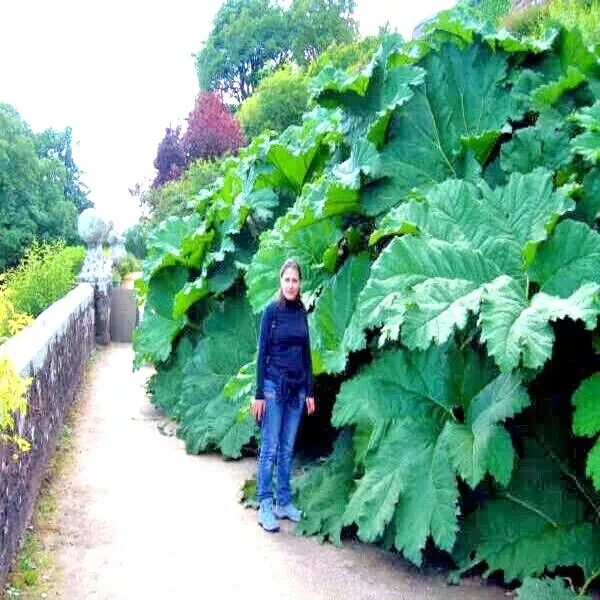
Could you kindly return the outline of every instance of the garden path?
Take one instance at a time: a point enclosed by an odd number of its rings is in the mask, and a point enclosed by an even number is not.
[[[219,456],[193,456],[186,454],[180,440],[160,434],[157,427],[162,420],[147,401],[143,384],[151,372],[148,368],[131,373],[133,353],[129,344],[114,344],[97,352],[81,394],[75,429],[72,468],[56,482],[58,503],[53,552],[61,570],[59,590],[46,597],[68,600],[142,600],[191,599],[211,597],[261,599],[324,599],[485,600],[506,597],[502,590],[471,579],[459,587],[448,587],[442,574],[423,575],[397,556],[370,546],[348,542],[340,549],[309,538],[294,537],[287,521],[278,534],[267,534],[256,524],[256,513],[239,504],[239,492],[244,480],[254,472],[255,460],[225,461]]]

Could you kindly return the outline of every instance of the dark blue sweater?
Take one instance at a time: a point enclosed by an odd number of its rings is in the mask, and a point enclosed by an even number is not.
[[[299,303],[286,301],[282,307],[277,300],[267,306],[262,317],[258,350],[257,371],[256,398],[264,399],[264,380],[268,379],[279,385],[283,375],[290,376],[295,379],[303,379],[307,395],[312,396],[314,387],[308,327],[305,308]]]

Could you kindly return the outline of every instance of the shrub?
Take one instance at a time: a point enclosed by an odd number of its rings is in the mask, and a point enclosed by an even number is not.
[[[17,312],[13,304],[10,299],[11,291],[9,290],[0,289],[0,345],[4,342],[33,321],[27,314]]]
[[[563,26],[570,28],[577,27],[581,32],[584,40],[589,44],[600,44],[600,0],[555,0],[543,5],[532,6],[507,15],[501,20],[501,24],[514,33],[521,35],[530,35],[542,36],[544,32],[551,28]]]
[[[261,81],[253,95],[245,100],[240,107],[237,115],[245,135],[250,140],[266,130],[282,131],[290,125],[299,124],[306,109],[309,97],[306,76],[303,71],[288,65],[276,71]]]
[[[28,451],[30,447],[29,442],[15,434],[15,428],[14,413],[19,412],[24,415],[27,410],[26,392],[31,382],[31,378],[22,378],[7,357],[2,357],[0,360],[0,442],[5,443],[14,443],[20,451]]]
[[[5,274],[5,287],[10,290],[12,303],[18,312],[24,312],[36,317],[49,306],[73,288],[76,276],[80,269],[84,259],[86,251],[83,247],[66,247],[63,241],[48,243],[34,243],[27,252],[19,265]]]
[[[117,269],[122,278],[128,274],[141,270],[140,264],[137,258],[129,251],[126,256],[119,265]]]
[[[142,260],[146,257],[147,251],[146,245],[147,229],[144,223],[139,222],[129,228],[125,232],[125,249],[139,259]]]

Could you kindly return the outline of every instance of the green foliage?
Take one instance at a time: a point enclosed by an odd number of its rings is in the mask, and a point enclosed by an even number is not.
[[[16,310],[11,299],[12,291],[0,288],[0,344],[4,343],[6,340],[14,335],[33,321],[32,317],[24,313],[21,313]]]
[[[137,253],[128,247],[138,258],[144,259],[146,250],[143,241],[145,237],[143,232],[156,225],[170,216],[183,216],[191,213],[196,203],[199,190],[210,187],[223,175],[226,159],[206,160],[199,159],[192,162],[180,177],[161,186],[150,190],[142,194],[141,202],[151,210],[151,217],[149,223],[141,225],[142,231],[138,234],[135,229],[127,239],[132,238],[130,244],[137,248]],[[134,243],[132,235],[140,235],[142,239]]]
[[[0,226],[3,232],[0,238],[0,270],[17,263],[34,239],[47,240],[64,239],[73,244],[77,241],[75,227],[78,207],[87,201],[76,191],[82,192],[77,181],[77,172],[70,156],[70,133],[63,136],[54,132],[45,132],[38,137],[29,128],[11,106],[0,103]]]
[[[4,284],[11,292],[11,299],[17,311],[26,313],[36,317],[44,310],[54,302],[60,299],[74,287],[76,279],[85,258],[86,250],[82,247],[66,247],[63,241],[48,243],[33,243],[18,266],[8,271],[4,276]]]
[[[140,263],[134,254],[128,251],[125,257],[118,266],[118,271],[121,277],[139,271],[141,268]]]
[[[308,77],[314,77],[327,66],[330,65],[337,69],[346,71],[350,73],[357,73],[371,61],[373,55],[377,50],[382,40],[379,36],[367,36],[367,37],[347,43],[334,42],[307,66],[307,73]]]
[[[306,109],[309,97],[308,93],[306,76],[302,71],[290,65],[287,65],[262,79],[253,94],[241,104],[236,115],[239,120],[246,138],[251,139],[257,136],[264,131],[282,132],[290,125],[297,125],[301,123],[302,116]]]
[[[590,596],[577,594],[564,580],[543,578],[539,579],[527,577],[517,591],[517,598],[520,600],[575,600],[577,599],[590,600]]]
[[[573,430],[576,435],[583,436],[597,436],[600,432],[600,375],[596,374],[591,377],[583,381],[573,397],[573,403],[575,410],[573,421]],[[596,489],[600,490],[600,439],[596,439],[596,442],[588,455],[586,472],[592,481]]]
[[[25,416],[27,412],[27,400],[26,393],[32,381],[32,378],[23,378],[15,369],[10,360],[3,355],[0,359],[0,443],[7,444],[15,444],[20,451],[28,451],[30,447],[29,442],[21,437],[16,432],[16,427],[14,417],[16,413]]]
[[[568,485],[562,477],[558,466],[539,455],[539,451],[534,447],[530,448],[530,456],[521,460],[508,488],[498,490],[494,497],[466,518],[455,553],[462,569],[468,569],[481,561],[485,561],[488,574],[501,569],[507,581],[531,575],[542,575],[545,570],[552,571],[558,567],[576,564],[581,566],[586,578],[592,576],[600,566],[600,532],[597,526],[586,520],[586,507],[583,500]]]
[[[355,7],[355,0],[293,0],[287,16],[291,25],[291,49],[295,60],[301,64],[312,62],[327,48],[333,43],[344,44],[349,43],[356,37],[358,29],[358,23],[352,18]]]
[[[600,79],[597,57],[576,32],[561,30],[539,39],[522,39],[478,21],[471,12],[455,11],[441,14],[424,38],[405,45],[395,36],[386,36],[370,62],[357,74],[325,67],[310,84],[314,108],[277,137],[262,136],[226,164],[223,178],[199,195],[193,216],[168,219],[153,232],[144,275],[155,317],[177,325],[167,335],[149,323],[143,353],[157,364],[155,399],[180,420],[180,434],[191,452],[219,449],[235,457],[253,435],[247,407],[252,394],[256,317],[277,291],[279,266],[289,255],[299,258],[304,271],[303,298],[310,310],[312,352],[317,373],[317,400],[332,409],[332,425],[341,429],[332,456],[297,480],[299,502],[307,514],[298,531],[339,542],[346,526],[355,528],[360,539],[395,548],[420,565],[433,545],[453,559],[462,574],[485,563],[487,575],[501,570],[507,582],[570,568],[575,588],[585,594],[600,568],[599,500],[586,478],[587,440],[572,440],[572,392],[598,369],[592,338],[598,333],[600,237],[596,229],[598,166],[581,148],[581,136],[594,131]],[[599,434],[590,425],[586,387],[576,397],[576,430]],[[559,584],[526,582],[525,590]],[[597,462],[592,450],[591,472],[595,478]]]
[[[578,28],[587,44],[596,44],[600,42],[600,29],[599,24],[600,4],[599,0],[551,0],[545,3],[533,6],[508,14],[500,19],[501,24],[509,29],[513,33],[521,35],[531,35],[541,37],[552,28],[561,27]]]
[[[463,0],[463,4],[474,8],[475,12],[485,20],[493,24],[497,24],[500,18],[507,14],[509,12],[511,3],[510,0]]]
[[[227,0],[220,9],[213,22],[213,27],[201,50],[196,54],[196,66],[201,89],[208,90],[217,90],[233,97],[240,103],[253,94],[267,67],[279,67],[293,57],[298,64],[308,63],[333,42],[348,43],[356,36],[357,26],[352,17],[355,5],[354,0],[294,0],[287,10],[268,0]]]
[[[145,259],[147,254],[146,241],[148,226],[146,222],[139,222],[127,229],[124,233],[126,250],[138,259],[141,260]]]

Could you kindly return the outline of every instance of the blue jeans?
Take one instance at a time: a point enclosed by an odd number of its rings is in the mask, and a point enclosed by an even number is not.
[[[298,403],[283,402],[277,396],[277,389],[274,382],[266,380],[264,384],[265,408],[261,422],[261,445],[258,463],[257,488],[259,502],[273,497],[272,482],[274,464],[277,460],[277,502],[281,507],[290,503],[292,494],[290,480],[294,445],[305,402],[306,392],[301,389]]]

